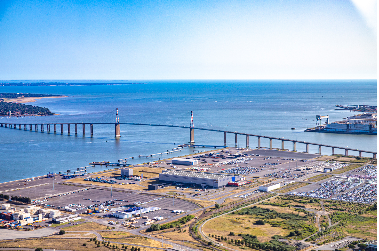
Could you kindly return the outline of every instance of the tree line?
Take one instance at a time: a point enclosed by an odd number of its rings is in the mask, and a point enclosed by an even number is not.
[[[37,115],[41,116],[54,115],[48,108],[36,106],[22,104],[16,103],[0,102],[0,116],[8,116],[12,115],[19,116]]]

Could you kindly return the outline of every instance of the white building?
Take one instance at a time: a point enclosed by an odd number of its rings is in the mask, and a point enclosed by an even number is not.
[[[232,175],[203,172],[183,171],[171,170],[169,171],[163,172],[159,174],[159,180],[169,182],[197,184],[197,185],[206,186],[214,188],[217,188],[225,186],[232,181],[234,176],[235,181],[241,180],[241,177]]]
[[[133,176],[133,169],[129,168],[124,168],[122,169],[121,170],[121,175],[123,178]]]
[[[276,189],[280,188],[280,183],[275,183],[277,184],[268,184],[261,186],[259,186],[259,191],[268,192],[273,190]]]
[[[53,221],[57,223],[58,224],[65,223],[77,220],[79,220],[82,218],[78,215],[76,214],[74,215],[70,215],[65,217],[53,218]]]
[[[10,208],[10,204],[2,204],[2,210],[8,210]]]
[[[181,165],[196,165],[198,164],[198,160],[190,159],[189,159],[176,158],[172,159],[172,164]]]

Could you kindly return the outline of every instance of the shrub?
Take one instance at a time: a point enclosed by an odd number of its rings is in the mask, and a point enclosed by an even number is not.
[[[263,225],[266,223],[262,220],[258,220],[254,223],[257,225]]]
[[[60,229],[62,230],[59,231],[59,235],[64,235],[65,234],[65,230]]]

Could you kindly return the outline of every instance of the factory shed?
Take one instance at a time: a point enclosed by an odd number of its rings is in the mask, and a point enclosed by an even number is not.
[[[122,178],[129,177],[133,176],[133,169],[129,168],[125,168],[121,169],[121,174]]]
[[[196,165],[198,164],[198,160],[190,159],[189,159],[176,158],[172,159],[172,164],[179,165]]]
[[[259,191],[268,192],[273,190],[276,189],[280,188],[280,183],[275,183],[277,184],[266,184],[262,186],[259,186]]]
[[[225,186],[232,180],[234,176],[235,181],[242,179],[238,176],[223,174],[218,174],[203,172],[184,171],[176,170],[169,170],[171,171],[162,172],[159,176],[159,180],[161,181],[177,183],[194,184],[200,185],[203,187],[207,186],[213,188],[217,188]]]

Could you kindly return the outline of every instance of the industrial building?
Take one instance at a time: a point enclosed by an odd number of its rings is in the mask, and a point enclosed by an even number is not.
[[[181,165],[196,165],[198,164],[198,160],[190,159],[183,159],[179,158],[176,158],[172,159],[172,164]]]
[[[187,183],[200,185],[203,187],[207,186],[213,188],[217,188],[225,186],[232,181],[237,181],[241,180],[241,177],[232,175],[224,174],[219,174],[204,172],[183,171],[179,170],[170,170],[159,174],[159,179],[160,181],[180,183]]]
[[[272,191],[272,190],[280,188],[280,183],[275,183],[277,184],[266,184],[262,186],[259,186],[259,191],[266,192]]]
[[[122,178],[126,178],[126,177],[128,178],[132,176],[133,176],[133,169],[129,168],[124,168],[122,169],[121,170],[121,176]]]

